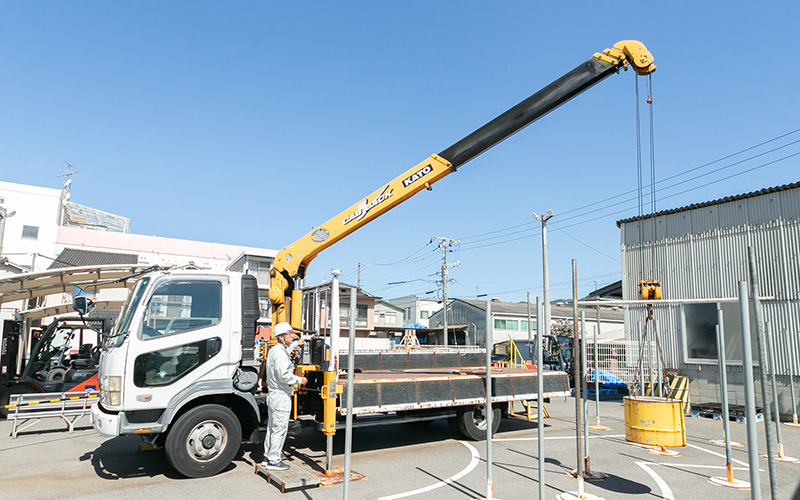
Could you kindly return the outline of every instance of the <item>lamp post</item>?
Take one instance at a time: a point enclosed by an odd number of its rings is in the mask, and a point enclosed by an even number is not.
[[[544,325],[545,327],[544,334],[550,334],[550,318],[549,283],[547,251],[546,222],[555,215],[549,208],[544,215],[540,216],[535,213],[531,214],[534,220],[541,221],[542,231],[542,254],[543,276],[543,291],[544,313]]]

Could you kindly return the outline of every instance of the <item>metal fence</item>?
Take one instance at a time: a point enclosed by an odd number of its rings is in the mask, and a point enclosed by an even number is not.
[[[630,386],[634,383],[637,375],[637,366],[641,355],[641,369],[645,384],[646,383],[657,378],[660,364],[658,353],[655,341],[645,342],[643,345],[635,341],[618,341],[612,342],[596,343],[596,349],[597,353],[595,357],[595,344],[587,342],[586,362],[587,372],[591,378],[595,371],[604,371],[620,379]]]

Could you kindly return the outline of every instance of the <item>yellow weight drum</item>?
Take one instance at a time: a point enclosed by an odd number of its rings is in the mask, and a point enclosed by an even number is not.
[[[686,445],[685,427],[682,400],[652,397],[624,397],[624,403],[626,440],[638,444],[662,447],[680,447]]]

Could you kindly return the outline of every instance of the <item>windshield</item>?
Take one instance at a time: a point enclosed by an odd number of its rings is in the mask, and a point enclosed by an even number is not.
[[[138,281],[133,290],[129,295],[121,310],[118,320],[111,332],[105,341],[105,348],[114,348],[120,346],[126,338],[133,315],[151,278],[147,277]]]

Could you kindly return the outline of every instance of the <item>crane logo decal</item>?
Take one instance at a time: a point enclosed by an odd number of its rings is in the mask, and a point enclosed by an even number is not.
[[[433,168],[431,164],[427,165],[410,176],[403,180],[403,187],[407,187],[409,186],[424,176],[432,172]]]
[[[356,210],[350,215],[344,218],[343,225],[346,225],[354,220],[358,221],[364,218],[370,210],[392,197],[392,191],[387,185],[381,192],[377,194],[371,202],[368,198],[360,202],[357,206]]]

